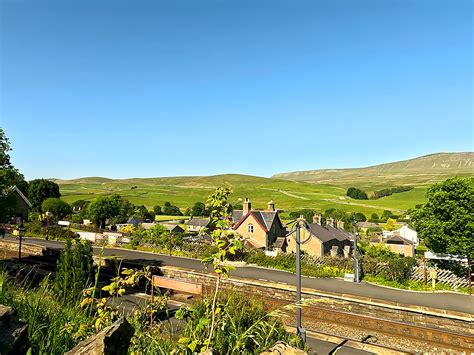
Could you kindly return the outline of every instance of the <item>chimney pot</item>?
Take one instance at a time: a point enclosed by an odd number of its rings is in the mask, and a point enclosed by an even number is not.
[[[319,214],[315,214],[313,217],[313,223],[316,224],[321,225],[321,215]]]

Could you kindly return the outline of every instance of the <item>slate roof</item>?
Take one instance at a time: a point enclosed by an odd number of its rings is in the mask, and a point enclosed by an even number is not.
[[[265,211],[253,210],[250,212],[254,217],[262,226],[267,231],[270,229],[278,213],[277,211]],[[242,210],[234,210],[232,214],[232,221],[234,224],[238,224],[242,221],[243,217],[245,217]]]
[[[182,231],[185,231],[177,224],[163,223],[159,223],[163,226],[169,231],[171,232],[172,231],[176,228],[177,228]]]
[[[187,225],[198,227],[205,227],[209,224],[210,220],[210,218],[193,218],[186,222]]]
[[[314,223],[310,225],[310,232],[314,235],[324,243],[333,239],[337,239],[339,241],[345,241],[350,240],[350,234],[342,229],[336,228],[329,226],[322,226],[318,224]]]
[[[390,242],[401,242],[406,245],[413,245],[413,243],[412,241],[402,237],[398,235],[393,235],[395,236],[388,237],[385,242],[388,244],[391,244]],[[397,244],[398,243],[393,243],[393,244]]]
[[[9,194],[13,192],[16,192],[24,201],[31,209],[32,205],[31,203],[27,198],[16,185],[13,185],[9,190],[7,194]]]
[[[238,222],[242,219],[243,215],[243,210],[234,210],[232,213],[232,223],[234,223],[234,224]]]

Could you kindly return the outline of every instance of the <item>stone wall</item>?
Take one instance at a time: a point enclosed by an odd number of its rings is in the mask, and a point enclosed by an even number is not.
[[[35,255],[43,255],[43,250],[46,250],[43,247],[36,245],[22,242],[22,254]],[[0,240],[0,250],[6,250],[14,252],[18,252],[19,246],[17,242],[14,242],[6,240]]]

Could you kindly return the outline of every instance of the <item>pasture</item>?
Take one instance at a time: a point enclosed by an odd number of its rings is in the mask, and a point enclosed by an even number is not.
[[[217,186],[228,185],[232,187],[233,192],[229,201],[234,204],[248,196],[251,200],[254,208],[264,209],[271,198],[276,203],[276,207],[289,211],[307,208],[323,211],[330,208],[338,208],[349,212],[360,211],[367,215],[375,212],[379,214],[385,209],[396,211],[405,210],[425,201],[426,187],[418,187],[411,191],[400,193],[377,200],[353,200],[345,196],[346,188],[327,184],[319,184],[234,174],[203,177],[187,177],[128,179],[117,180],[102,178],[87,178],[72,180],[57,180],[64,200],[68,202],[72,202],[80,199],[91,200],[98,196],[107,196],[113,194],[118,194],[138,205],[144,205],[150,209],[156,205],[162,206],[167,200],[184,210],[198,201],[204,202]]]

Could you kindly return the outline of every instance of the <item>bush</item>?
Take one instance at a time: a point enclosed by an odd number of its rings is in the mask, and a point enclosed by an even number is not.
[[[85,242],[77,241],[73,246],[71,239],[68,239],[63,250],[61,252],[57,265],[53,289],[58,298],[65,304],[74,305],[79,301],[82,295],[82,291],[90,286],[92,280],[93,272],[92,246],[90,242]]]

